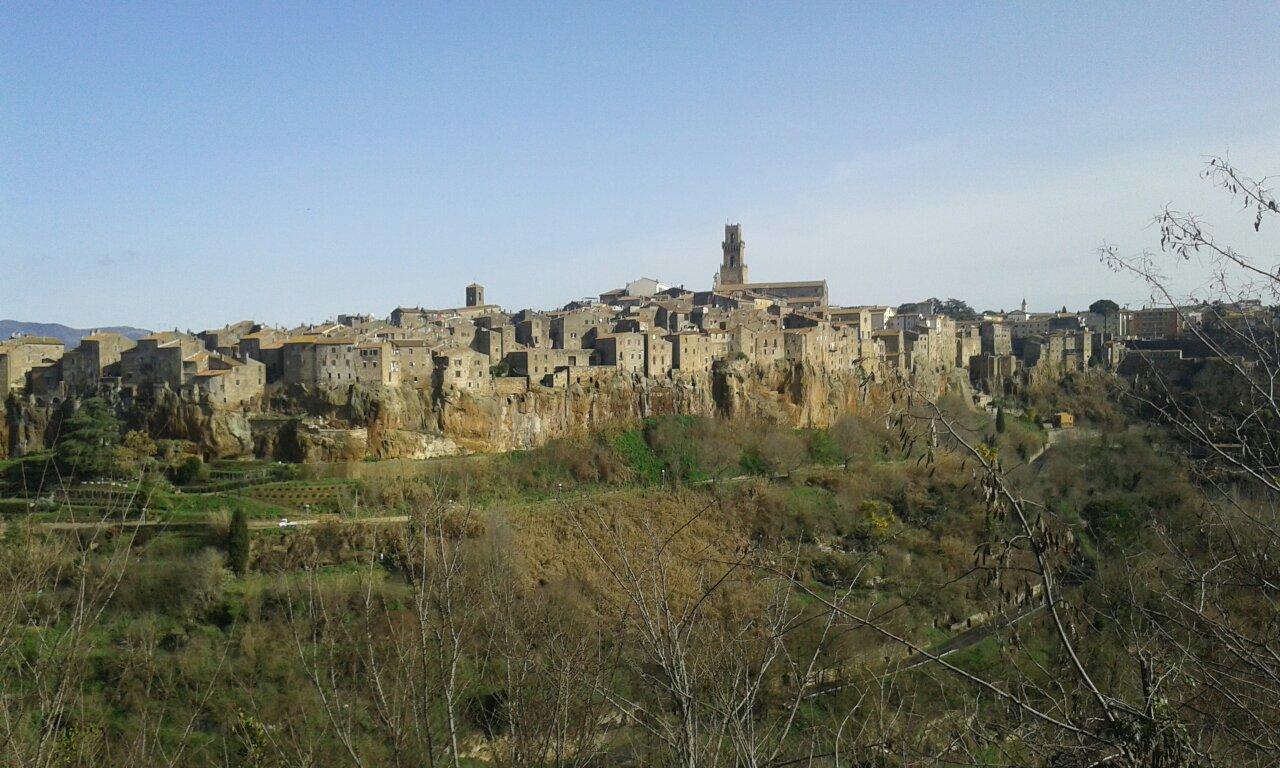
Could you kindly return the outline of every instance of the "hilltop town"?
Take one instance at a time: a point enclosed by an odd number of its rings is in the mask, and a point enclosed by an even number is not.
[[[1131,349],[1180,358],[1184,328],[1198,316],[1196,308],[1154,308],[1129,311],[1103,300],[1084,311],[1030,312],[1025,303],[1016,311],[978,313],[955,301],[893,306],[831,306],[826,280],[762,283],[750,282],[742,226],[725,226],[719,272],[712,287],[693,290],[643,277],[593,298],[573,301],[554,311],[508,311],[487,300],[483,285],[466,285],[464,305],[450,308],[396,307],[384,320],[365,315],[339,315],[334,321],[283,330],[246,321],[194,334],[173,331],[154,333],[134,341],[116,333],[94,332],[68,351],[58,339],[26,336],[0,341],[0,397],[34,407],[48,407],[92,395],[103,395],[127,407],[145,406],[167,396],[212,412],[256,413],[270,410],[283,393],[341,393],[356,387],[416,389],[436,402],[460,396],[510,398],[622,378],[634,382],[699,382],[719,366],[757,370],[797,369],[880,382],[899,377],[953,377],[959,371],[976,390],[1000,394],[1026,377],[1094,367],[1117,368]]]

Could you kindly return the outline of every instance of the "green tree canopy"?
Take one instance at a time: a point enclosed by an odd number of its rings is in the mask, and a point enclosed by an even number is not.
[[[1108,299],[1100,299],[1089,305],[1089,311],[1101,315],[1111,315],[1119,312],[1120,307],[1115,301]]]
[[[117,470],[117,446],[120,440],[120,423],[105,401],[99,398],[91,398],[81,402],[78,410],[63,423],[60,437],[55,446],[55,455],[59,464],[64,470],[77,477],[100,477],[112,474]]]

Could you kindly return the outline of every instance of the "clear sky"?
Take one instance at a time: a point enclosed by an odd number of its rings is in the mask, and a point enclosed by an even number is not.
[[[204,328],[243,318],[286,324],[360,311],[384,316],[397,305],[457,306],[472,279],[486,284],[489,300],[510,307],[552,307],[644,275],[691,287],[710,284],[725,222],[742,222],[753,280],[827,278],[836,303],[895,303],[932,296],[960,296],[980,308],[1084,306],[1101,295],[1140,305],[1148,292],[1100,266],[1093,250],[1106,241],[1134,251],[1155,245],[1149,218],[1166,203],[1204,211],[1258,255],[1275,259],[1277,242],[1249,234],[1245,217],[1197,178],[1204,154],[1225,152],[1254,173],[1280,173],[1280,92],[1275,79],[1280,4],[821,4],[491,4],[169,3],[0,4],[0,317],[72,324]]]

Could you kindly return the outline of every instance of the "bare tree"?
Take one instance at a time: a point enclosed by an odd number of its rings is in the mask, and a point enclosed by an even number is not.
[[[592,524],[577,523],[579,534],[614,589],[605,597],[605,615],[614,617],[619,652],[615,676],[599,692],[627,723],[635,725],[645,737],[633,749],[645,748],[650,762],[693,768],[727,764],[754,766],[784,764],[783,751],[793,747],[797,713],[816,682],[815,669],[833,620],[831,612],[806,617],[797,602],[794,578],[757,579],[751,563],[758,553],[723,542],[701,545],[688,537],[689,529],[719,503],[714,496],[669,530],[646,518],[621,525],[587,509],[565,509],[565,514]],[[795,627],[817,620],[822,628],[816,641],[807,648],[792,642]]]

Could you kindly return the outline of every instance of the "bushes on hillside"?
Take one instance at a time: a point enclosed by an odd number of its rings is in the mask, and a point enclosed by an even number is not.
[[[77,478],[92,478],[107,477],[116,473],[118,469],[116,448],[120,440],[120,422],[102,398],[89,398],[80,403],[79,408],[63,422],[60,437],[55,446],[55,456],[63,471]]]

